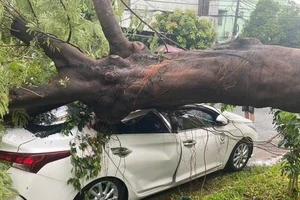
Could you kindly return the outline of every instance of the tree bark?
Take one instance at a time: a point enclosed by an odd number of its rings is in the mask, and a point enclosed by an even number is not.
[[[110,54],[113,55],[118,55],[124,58],[129,57],[131,54],[136,53],[150,53],[148,49],[143,43],[139,42],[129,42],[124,35],[118,22],[114,14],[113,8],[112,8],[111,4],[111,0],[93,0],[93,1],[97,15],[103,30],[105,36],[109,43],[110,49]]]
[[[29,32],[26,26],[27,23],[26,20],[21,17],[15,17],[11,26],[11,34],[22,41],[27,45],[30,45],[30,41],[36,39],[41,47],[49,58],[53,60],[56,66],[57,70],[66,67],[79,67],[87,65],[91,65],[95,63],[95,61],[84,54],[77,49],[73,46],[59,39],[54,36],[49,35],[39,32]]]
[[[16,18],[12,25],[12,34],[26,44],[36,37],[39,43],[44,50],[46,55],[54,61],[58,70],[58,75],[54,80],[47,84],[34,88],[27,87],[10,90],[10,110],[24,108],[30,113],[34,114],[47,108],[74,101],[81,101],[92,107],[100,120],[110,123],[114,123],[122,119],[131,111],[136,109],[153,107],[166,109],[170,107],[191,103],[224,103],[236,105],[250,105],[256,107],[264,107],[269,106],[293,112],[300,112],[300,53],[299,49],[263,45],[255,40],[238,39],[225,45],[206,51],[190,51],[174,53],[161,56],[150,54],[142,43],[131,43],[124,37],[113,15],[110,0],[93,0],[101,25],[110,44],[112,55],[98,60],[90,58],[71,45],[51,36],[41,33],[27,33],[26,22],[20,18]],[[45,42],[46,40],[56,47],[53,51]],[[67,78],[66,84],[60,83]]]

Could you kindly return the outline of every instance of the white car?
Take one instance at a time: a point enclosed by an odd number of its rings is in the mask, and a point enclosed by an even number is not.
[[[92,199],[98,200],[115,199],[123,200],[132,199],[140,199],[218,170],[225,169],[236,171],[242,170],[247,163],[252,154],[253,148],[253,143],[258,137],[251,121],[229,112],[221,112],[212,107],[200,104],[193,104],[166,111],[160,111],[153,109],[134,111],[115,126],[116,135],[111,136],[105,147],[101,165],[101,174],[93,180],[84,181],[84,191],[88,192]],[[21,200],[51,200],[55,199],[66,200],[84,200],[83,195],[74,189],[72,185],[67,185],[67,180],[72,177],[70,157],[70,143],[78,132],[76,127],[72,128],[73,135],[65,136],[60,132],[65,118],[64,113],[68,113],[68,108],[64,107],[56,110],[56,119],[50,125],[42,124],[30,126],[26,129],[20,128],[8,129],[0,145],[0,159],[9,161],[12,166],[9,171],[13,180],[14,187],[19,191],[19,196],[14,199]],[[84,132],[97,133],[92,129],[84,128]]]

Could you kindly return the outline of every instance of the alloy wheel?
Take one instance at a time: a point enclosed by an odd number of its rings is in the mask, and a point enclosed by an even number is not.
[[[96,183],[89,191],[89,199],[94,200],[117,200],[118,198],[118,190],[117,186],[113,183],[109,181],[103,181]]]
[[[238,146],[237,147],[234,152],[233,159],[233,166],[238,169],[243,167],[246,163],[248,159],[249,150],[249,146],[245,143],[242,143]]]

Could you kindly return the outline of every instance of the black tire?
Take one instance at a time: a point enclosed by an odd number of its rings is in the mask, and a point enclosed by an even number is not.
[[[252,142],[251,141],[246,139],[242,139],[236,144],[232,151],[228,161],[227,162],[225,169],[228,171],[234,172],[241,171],[246,165],[248,161],[251,156],[253,148]]]
[[[85,196],[89,197],[86,199],[95,199],[97,193],[98,196],[99,194],[99,198],[100,200],[100,196],[103,198],[101,195],[108,195],[104,192],[106,188],[109,191],[113,191],[111,195],[107,196],[108,197],[103,199],[108,199],[127,200],[128,200],[128,191],[124,183],[118,179],[109,177],[107,178],[103,178],[95,180],[90,183],[83,188],[81,193],[78,193],[74,199],[75,200],[86,200]],[[99,193],[101,193],[99,188],[102,188],[103,193],[101,194]],[[112,197],[116,197],[117,198],[112,198]]]

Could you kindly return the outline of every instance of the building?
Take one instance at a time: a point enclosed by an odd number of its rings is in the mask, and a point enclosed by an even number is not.
[[[194,10],[200,16],[204,17],[212,22],[214,28],[217,24],[217,18],[215,17],[218,13],[217,5],[219,0],[130,0],[130,8],[149,23],[151,24],[151,20],[155,20],[155,15],[164,12],[172,12],[176,9],[187,10],[187,9]],[[129,10],[126,10],[122,18],[122,27],[129,27],[133,25],[135,28],[141,24],[134,24],[133,20],[131,20],[130,15],[131,14]],[[147,27],[145,26],[141,28],[145,31],[152,31]]]
[[[198,13],[199,17],[205,18],[211,21],[218,35],[218,41],[222,42],[230,40],[233,37],[235,30],[237,35],[241,31],[243,27],[245,22],[249,19],[251,13],[255,8],[256,4],[259,0],[130,0],[130,8],[139,14],[142,18],[151,23],[151,20],[155,20],[154,19],[155,14],[162,12],[171,12],[178,8],[182,10],[191,9]],[[130,19],[130,13],[127,9],[123,17],[122,26],[125,27],[129,27],[132,22]],[[292,0],[275,0],[282,5],[287,5]],[[148,27],[143,27],[143,30],[151,31]],[[293,0],[296,1],[300,1],[300,0]]]

